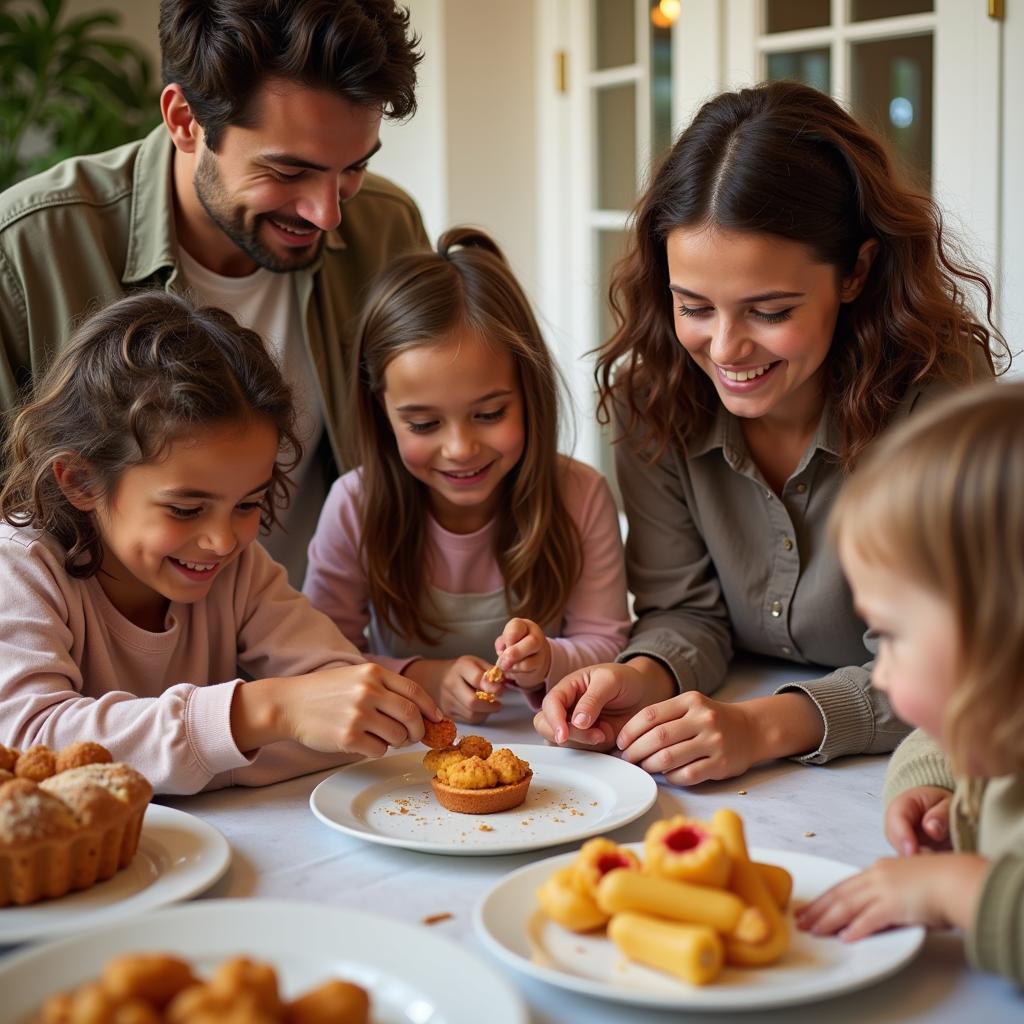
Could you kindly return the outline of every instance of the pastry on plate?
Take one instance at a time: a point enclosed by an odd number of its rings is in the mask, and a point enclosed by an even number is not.
[[[525,801],[533,775],[528,763],[506,748],[494,750],[484,737],[466,736],[457,745],[427,753],[423,763],[433,775],[431,782],[436,797],[445,808],[457,813],[474,814],[494,813],[517,807]]]

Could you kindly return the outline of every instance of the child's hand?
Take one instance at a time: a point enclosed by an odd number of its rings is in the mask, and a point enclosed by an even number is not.
[[[796,923],[801,929],[817,935],[839,934],[844,941],[853,941],[892,926],[920,924],[930,928],[967,927],[970,923],[988,864],[985,859],[974,855],[942,854],[934,856],[918,856],[880,859],[868,870],[845,880],[796,912]]]
[[[946,788],[930,786],[918,786],[903,792],[890,803],[885,816],[885,834],[892,847],[900,854],[911,855],[918,853],[922,848],[942,851],[951,849],[949,830],[949,818],[952,793]]]
[[[414,681],[370,663],[326,669],[293,678],[262,679],[237,686],[231,708],[232,734],[241,751],[254,750],[276,740],[289,739],[317,751],[357,753],[372,757],[384,755],[390,746],[401,746],[422,739],[424,716],[437,721],[442,715],[429,695]]]
[[[446,663],[447,667],[442,671],[437,701],[446,716],[476,725],[485,722],[487,717],[503,707],[499,700],[487,701],[476,698],[476,693],[481,691],[498,697],[504,689],[504,684],[484,683],[483,674],[492,666],[480,658],[470,655],[465,655]]]
[[[520,689],[530,690],[543,685],[550,671],[552,657],[550,644],[540,626],[531,620],[522,618],[512,618],[505,626],[501,635],[495,642],[495,650],[498,655],[498,664],[505,673],[513,678]]]
[[[689,691],[642,709],[625,724],[617,738],[617,745],[622,751],[622,757],[651,773],[662,773],[668,781],[677,785],[693,785],[702,781],[723,779],[742,774],[751,766],[755,747],[754,724],[744,704],[715,701],[695,691]]]
[[[546,695],[534,721],[535,730],[549,742],[561,745],[567,743],[606,751],[614,747],[615,739],[623,725],[652,700],[664,696],[664,688],[629,664],[609,664],[590,666],[572,673],[560,680]]]

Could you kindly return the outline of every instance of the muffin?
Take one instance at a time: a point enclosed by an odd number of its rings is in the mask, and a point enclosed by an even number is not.
[[[87,888],[109,877],[129,864],[136,853],[143,819],[152,791],[149,781],[125,764],[101,762],[111,757],[105,749],[91,744],[78,746],[63,762],[80,765],[36,780],[41,765],[50,764],[56,769],[62,757],[39,747],[19,756],[15,769],[16,778],[0,783],[0,908],[9,904],[24,905]],[[22,759],[29,756],[29,765],[24,774],[17,771]],[[97,759],[83,764],[88,757]]]

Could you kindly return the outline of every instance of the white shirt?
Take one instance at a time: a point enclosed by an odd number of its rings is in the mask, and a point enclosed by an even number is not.
[[[261,538],[263,545],[275,559],[285,565],[292,585],[299,589],[305,573],[308,546],[327,492],[327,483],[315,458],[317,445],[324,430],[324,417],[313,367],[305,347],[300,319],[301,315],[293,273],[276,273],[260,267],[245,277],[224,277],[203,266],[184,250],[180,248],[180,276],[185,287],[203,304],[220,307],[231,313],[242,325],[259,333],[275,359],[292,391],[296,409],[298,434],[303,446],[303,458],[290,474],[294,485],[291,505],[279,515],[279,522],[269,537]]]

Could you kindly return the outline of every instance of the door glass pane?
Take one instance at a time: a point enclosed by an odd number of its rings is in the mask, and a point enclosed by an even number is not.
[[[671,28],[652,25],[651,42],[651,105],[652,127],[651,137],[652,161],[656,162],[672,143],[672,63]]]
[[[850,11],[850,20],[854,22],[872,20],[903,15],[930,12],[934,11],[934,0],[851,0]]]
[[[933,100],[932,88],[933,70],[933,40],[930,34],[854,44],[851,49],[852,87],[852,104],[854,111],[876,127],[891,141],[910,167],[921,175],[925,184],[930,185],[932,168]]]
[[[635,60],[635,5],[633,0],[593,0],[592,15],[594,22],[594,70],[634,64]]]
[[[636,87],[633,82],[621,85],[598,89],[595,93],[596,115],[597,207],[604,210],[629,210],[633,205],[636,197],[637,177],[636,148]]]
[[[765,0],[765,32],[772,33],[827,26],[831,23],[831,0]]]
[[[831,56],[829,48],[823,48],[767,54],[766,78],[771,81],[786,80],[800,81],[826,93],[830,93]]]
[[[610,338],[613,330],[613,323],[608,298],[608,293],[612,269],[625,253],[627,234],[624,230],[608,229],[595,229],[595,238],[597,253],[597,298],[600,310],[598,319],[599,335],[594,341],[595,346],[602,344]]]

